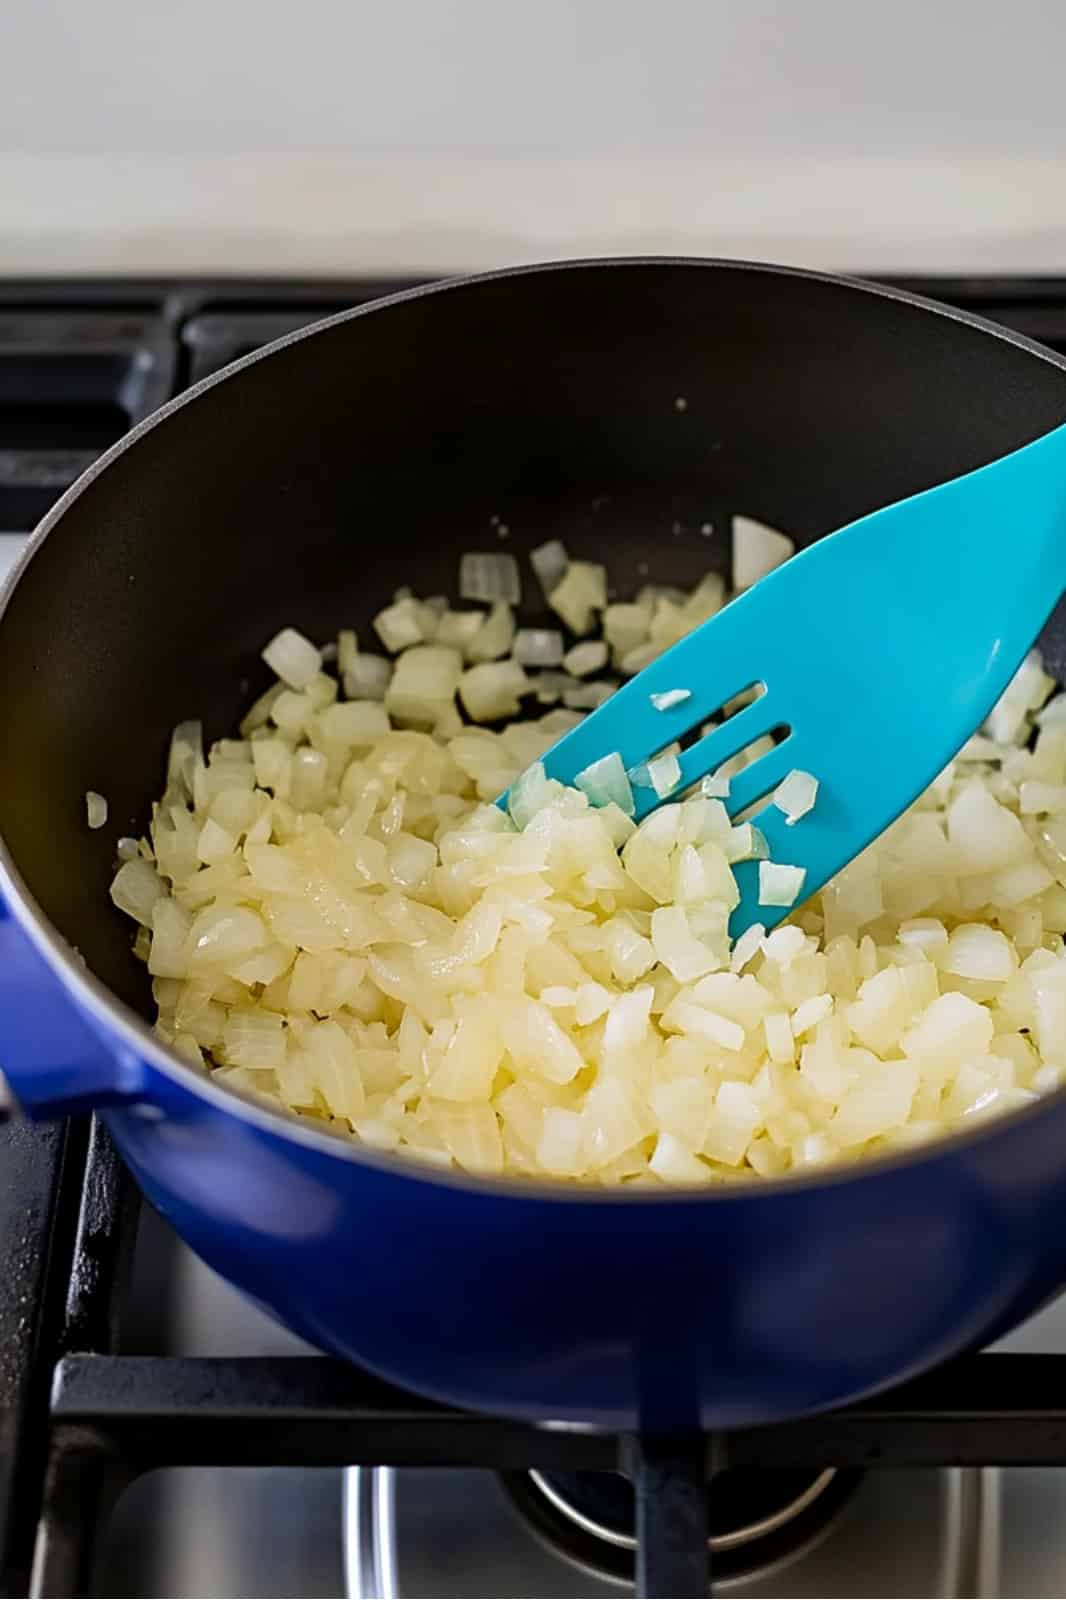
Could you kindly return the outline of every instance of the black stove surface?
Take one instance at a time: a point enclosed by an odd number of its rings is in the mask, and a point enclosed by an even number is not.
[[[1066,1465],[1066,1355],[975,1354],[877,1399],[827,1417],[704,1439],[636,1440],[600,1432],[565,1432],[471,1415],[431,1404],[327,1358],[180,1358],[162,1355],[144,1305],[165,1308],[166,1282],[139,1296],[142,1314],[134,1329],[122,1322],[139,1212],[139,1199],[101,1124],[90,1118],[52,1127],[7,1126],[0,1131],[0,1593],[68,1596],[90,1592],[95,1538],[120,1490],[136,1476],[161,1466],[461,1466],[554,1476],[622,1471],[635,1483],[638,1590],[646,1594],[706,1593],[707,1478],[728,1468],[772,1468],[794,1474],[907,1466]],[[0,535],[22,537],[88,463],[155,407],[230,361],[297,327],[409,284],[383,281],[0,281]],[[1066,279],[909,279],[905,286],[980,313],[1066,353]]]

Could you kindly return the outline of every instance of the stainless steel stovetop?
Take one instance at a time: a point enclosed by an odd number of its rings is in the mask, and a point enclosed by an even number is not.
[[[136,1483],[120,1504],[101,1553],[95,1593],[101,1596],[356,1596],[361,1600],[449,1600],[453,1597],[620,1597],[633,1591],[613,1570],[619,1550],[594,1538],[571,1537],[566,1520],[539,1516],[536,1496],[490,1472],[448,1468],[367,1470],[185,1469],[156,1473]],[[830,1600],[834,1597],[1060,1597],[1066,1594],[1066,1469],[982,1469],[872,1471],[845,1487],[824,1519],[815,1514],[782,1528],[770,1554],[755,1542],[733,1554],[742,1574],[716,1577],[715,1592],[736,1597]],[[206,1355],[292,1354],[306,1349],[266,1319],[181,1246],[159,1218],[142,1218],[138,1265],[152,1263],[149,1291],[155,1295],[160,1259],[168,1256],[169,1348],[175,1353]],[[1066,1349],[1065,1299],[1047,1308],[996,1348],[1052,1354]]]

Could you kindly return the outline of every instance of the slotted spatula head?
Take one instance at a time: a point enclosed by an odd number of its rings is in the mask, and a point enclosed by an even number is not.
[[[754,685],[765,686],[758,699],[682,750],[676,797],[760,736],[776,732],[781,742],[732,779],[726,805],[733,816],[767,797],[792,769],[806,770],[820,782],[816,806],[793,825],[769,803],[753,818],[768,840],[772,861],[806,869],[801,899],[814,892],[888,826],[936,776],[990,711],[1024,657],[1066,584],[1066,426],[999,460],[855,521],[792,558],[651,664],[555,745],[543,759],[548,776],[570,784],[590,764],[616,750],[629,771],[707,721],[735,696]],[[757,921],[770,928],[792,908],[760,905],[756,862],[736,867],[741,898],[729,925],[734,938]],[[664,801],[650,788],[636,787],[637,819]],[[689,690],[688,698],[661,712],[650,697],[675,689]]]

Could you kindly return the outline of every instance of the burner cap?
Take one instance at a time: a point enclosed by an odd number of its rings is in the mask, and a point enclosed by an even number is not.
[[[721,1578],[744,1575],[797,1551],[828,1524],[858,1480],[858,1475],[830,1469],[814,1471],[733,1468],[718,1474],[708,1488],[708,1521],[714,1572]],[[508,1476],[506,1483],[512,1497],[540,1534],[580,1562],[621,1577],[632,1576],[635,1542],[635,1499],[630,1481],[618,1473],[528,1473]]]

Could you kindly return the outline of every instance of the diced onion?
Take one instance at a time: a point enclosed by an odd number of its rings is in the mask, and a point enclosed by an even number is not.
[[[564,669],[573,676],[580,678],[599,671],[606,665],[608,658],[607,644],[601,640],[581,642],[573,646],[566,654],[563,660]]]
[[[730,962],[731,972],[740,973],[761,949],[766,935],[766,929],[762,924],[756,923],[749,926],[737,940],[733,947]]]
[[[338,673],[341,678],[354,667],[358,657],[358,638],[355,630],[341,630],[338,635],[336,650],[336,660]]]
[[[569,558],[564,545],[559,540],[551,540],[531,550],[530,561],[541,587],[546,600],[563,578],[569,564]]]
[[[564,694],[575,687],[575,681],[565,672],[546,671],[535,674],[531,679],[538,704],[545,705],[555,705],[561,700]]]
[[[651,917],[651,937],[656,956],[675,979],[682,983],[694,980],[716,969],[720,964],[714,952],[701,940],[693,934],[684,907],[669,906],[656,909]]]
[[[1019,789],[1019,809],[1022,815],[1033,815],[1066,812],[1066,784],[1035,781],[1021,782]]]
[[[447,609],[439,616],[435,640],[439,644],[457,648],[465,654],[471,643],[483,626],[485,620],[484,613],[477,611],[469,611],[463,612]]]
[[[349,666],[343,669],[343,678],[345,693],[349,698],[377,701],[384,701],[393,671],[393,665],[385,658],[377,654],[358,652]]]
[[[590,630],[596,611],[605,609],[607,602],[606,569],[601,565],[580,561],[570,563],[563,578],[550,593],[549,604],[575,634],[582,635]]]
[[[619,666],[625,657],[646,644],[650,630],[652,614],[652,606],[634,603],[613,603],[605,609],[603,617],[604,638],[611,649],[615,664]]]
[[[105,797],[92,790],[88,790],[85,795],[87,819],[87,824],[90,829],[95,830],[102,828],[106,823],[108,818],[108,803]]]
[[[614,684],[602,681],[579,682],[563,692],[563,702],[568,708],[582,710],[594,710],[609,699],[615,688]]]
[[[774,791],[772,801],[775,807],[785,815],[787,825],[793,825],[814,808],[819,786],[818,780],[808,773],[795,768]]]
[[[385,694],[385,708],[392,718],[407,726],[432,728],[445,710],[453,705],[455,693],[463,673],[462,659],[458,650],[434,644],[414,647],[400,655]],[[332,708],[340,713],[346,708]]]
[[[111,884],[111,898],[116,907],[143,925],[151,927],[152,911],[156,903],[166,892],[165,885],[153,865],[139,856],[123,863]]]
[[[427,635],[425,614],[412,598],[405,598],[397,601],[380,611],[374,619],[373,625],[385,648],[395,653],[425,642]]]
[[[726,799],[729,795],[730,789],[730,780],[729,776],[720,772],[706,774],[701,781],[700,788],[701,794],[708,798]]]
[[[620,756],[615,751],[582,770],[574,780],[576,787],[586,793],[594,806],[601,806],[613,803],[627,816],[632,816],[636,808],[630,783]]]
[[[800,896],[806,875],[805,868],[775,863],[765,860],[759,863],[759,903],[766,906],[792,906]]]
[[[733,586],[739,591],[745,590],[789,559],[796,550],[792,540],[779,531],[748,517],[737,515],[732,520],[733,550]]]
[[[467,670],[459,679],[458,688],[459,696],[468,715],[476,722],[492,721],[518,713],[520,697],[528,691],[530,684],[524,670],[512,661],[479,664]]]
[[[524,667],[544,668],[557,667],[562,663],[564,654],[562,633],[554,629],[519,629],[515,634],[512,650],[513,658]]]
[[[261,651],[263,659],[279,679],[293,689],[298,691],[306,688],[321,670],[322,664],[321,652],[307,639],[294,628],[284,628]]]
[[[649,761],[647,765],[647,776],[649,785],[660,798],[665,798],[676,790],[681,780],[681,768],[676,756],[671,753],[665,753]]]
[[[508,802],[508,809],[516,827],[523,830],[538,812],[550,803],[560,792],[561,786],[547,778],[543,765],[536,761],[523,773],[518,776],[511,787]]]
[[[494,603],[488,615],[466,645],[465,654],[469,662],[492,662],[507,654],[515,637],[514,615],[509,604],[503,600]]]
[[[661,712],[667,711],[691,698],[691,690],[679,688],[657,693],[651,693],[649,697],[654,708]]]
[[[492,552],[482,553],[468,552],[461,557],[459,572],[459,591],[461,599],[493,603],[504,602],[510,605],[519,605],[521,598],[521,583],[518,565],[514,556],[508,553]]]
[[[621,656],[619,663],[620,668],[625,676],[634,676],[657,659],[662,652],[662,646],[653,641],[634,648]]]

